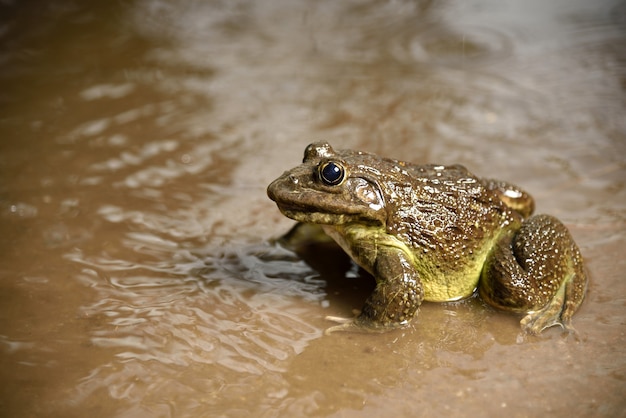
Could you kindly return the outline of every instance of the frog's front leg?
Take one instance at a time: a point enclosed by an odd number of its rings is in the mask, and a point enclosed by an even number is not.
[[[334,240],[325,233],[321,225],[315,224],[298,222],[285,234],[276,240],[280,244],[289,249],[294,250],[310,244],[321,244],[334,243]]]
[[[419,307],[424,297],[424,291],[417,272],[411,264],[410,259],[404,251],[395,247],[387,246],[377,247],[375,259],[369,269],[376,279],[376,288],[366,301],[358,317],[353,320],[339,321],[345,323],[328,329],[327,333],[339,330],[387,330],[403,326],[416,316]],[[336,320],[338,318],[328,318]]]
[[[520,323],[524,330],[532,334],[537,334],[547,327],[559,325],[570,331],[574,331],[570,319],[583,300],[587,283],[580,252],[565,226],[555,218],[547,215],[536,215],[524,221],[519,231],[508,231],[493,249],[483,269],[480,286],[480,294],[483,299],[497,307],[526,314]]]

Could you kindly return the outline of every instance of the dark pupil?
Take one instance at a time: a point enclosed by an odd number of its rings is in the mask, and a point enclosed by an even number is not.
[[[320,176],[323,182],[329,185],[335,185],[339,184],[343,180],[344,174],[343,167],[337,164],[332,162],[327,162],[322,168],[320,172]]]

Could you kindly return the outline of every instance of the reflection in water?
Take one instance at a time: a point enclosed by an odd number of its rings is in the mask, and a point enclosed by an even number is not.
[[[623,244],[625,219],[624,8],[620,2],[488,0],[464,1],[232,1],[224,2],[149,0],[96,4],[57,0],[30,7],[11,1],[0,5],[0,107],[0,179],[1,266],[0,271],[0,415],[15,416],[289,416],[342,414],[399,415],[610,415],[623,411],[623,323],[624,261],[615,256]],[[424,304],[412,326],[385,334],[323,334],[326,315],[351,315],[371,290],[371,279],[324,248],[298,256],[268,241],[290,227],[264,194],[267,183],[298,160],[306,143],[326,139],[339,148],[356,148],[419,162],[463,163],[479,174],[512,180],[535,193],[541,211],[556,214],[568,224],[586,257],[592,280],[588,298],[575,320],[586,341],[572,344],[555,332],[517,344],[519,318],[494,311],[476,299],[445,305]]]

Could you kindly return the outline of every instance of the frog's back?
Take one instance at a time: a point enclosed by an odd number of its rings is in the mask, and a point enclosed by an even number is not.
[[[410,182],[390,182],[385,186],[391,189],[386,193],[389,198],[387,202],[388,217],[386,226],[387,234],[394,236],[410,248],[414,256],[414,263],[424,278],[425,300],[440,301],[457,299],[471,295],[477,285],[482,267],[489,251],[498,237],[503,225],[517,221],[518,215],[511,211],[485,183],[460,165],[447,166],[435,165],[407,165],[403,167],[410,176]]]
[[[418,165],[406,164],[402,166],[408,175],[401,181],[390,181],[384,185],[389,189],[384,193],[388,196],[387,205],[387,227],[390,234],[405,236],[405,242],[410,244],[415,248],[436,249],[452,240],[476,241],[481,240],[485,229],[493,230],[495,226],[505,222],[512,216],[509,209],[487,185],[483,180],[475,176],[462,165],[443,166],[439,165]]]

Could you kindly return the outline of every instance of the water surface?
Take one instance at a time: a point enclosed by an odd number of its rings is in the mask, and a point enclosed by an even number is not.
[[[68,0],[4,3],[0,5],[0,405],[0,416],[126,417],[301,416],[616,416],[626,408],[625,298],[626,156],[626,7],[619,1],[318,1],[194,1],[140,0],[94,4]],[[325,334],[327,315],[348,316],[364,302],[373,282],[343,258],[324,251],[301,258],[271,241],[292,226],[265,195],[266,184],[299,161],[306,144],[327,139],[337,148],[356,148],[416,162],[463,163],[479,175],[506,179],[527,188],[536,198],[538,211],[558,215],[570,229],[585,257],[591,281],[587,299],[573,321],[583,339],[579,342],[552,328],[539,337],[521,337],[517,317],[495,311],[476,298],[453,304],[424,304],[416,321],[406,328],[383,334]]]

